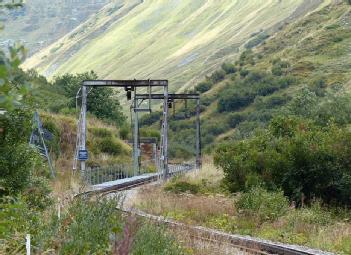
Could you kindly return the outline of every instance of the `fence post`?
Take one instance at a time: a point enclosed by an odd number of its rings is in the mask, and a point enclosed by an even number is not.
[[[26,255],[30,255],[31,253],[31,245],[30,234],[27,234],[26,237]]]

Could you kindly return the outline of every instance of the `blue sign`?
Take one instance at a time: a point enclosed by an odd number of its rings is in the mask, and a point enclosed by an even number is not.
[[[78,155],[78,160],[81,161],[87,161],[88,159],[88,151],[86,150],[79,150]]]

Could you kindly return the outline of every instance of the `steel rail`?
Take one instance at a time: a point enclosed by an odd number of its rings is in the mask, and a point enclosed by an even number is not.
[[[192,226],[182,223],[167,219],[166,218],[149,214],[136,210],[122,210],[123,212],[139,217],[150,220],[154,222],[163,224],[168,226],[172,228],[190,231],[197,234],[196,238],[197,237],[201,239],[220,240],[219,242],[230,244],[230,245],[239,249],[243,249],[249,252],[253,253],[266,254],[289,255],[334,255],[334,253],[325,252],[304,247],[291,245],[282,244],[260,239],[247,236],[242,236],[238,235],[230,234],[220,231],[199,226]]]

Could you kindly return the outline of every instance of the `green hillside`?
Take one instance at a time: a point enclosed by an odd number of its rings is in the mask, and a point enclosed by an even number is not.
[[[0,17],[1,18],[0,22],[6,25],[1,33],[0,42],[0,48],[6,49],[7,47],[15,42],[21,42],[29,50],[29,54],[32,54],[46,47],[60,38],[87,20],[91,15],[95,13],[109,2],[108,0],[101,0],[97,1],[89,0],[64,1],[58,0],[27,0],[22,8],[18,8],[7,10],[1,10]],[[117,0],[115,4],[120,4],[121,0]]]
[[[322,1],[318,0],[256,0],[252,1],[236,0],[207,1],[201,0],[170,1],[160,0],[149,0],[145,1],[133,0],[120,5],[115,8],[106,7],[76,29],[55,43],[26,61],[24,68],[35,68],[41,73],[50,77],[68,72],[72,73],[90,70],[96,71],[100,78],[114,78],[118,79],[137,78],[166,78],[171,81],[172,91],[193,86],[195,80],[216,69],[224,60],[233,59],[238,53],[241,47],[253,34],[263,32],[269,34],[296,18],[319,6]]]
[[[350,23],[351,7],[345,3],[334,3],[287,26],[273,37],[264,41],[258,48],[245,50],[236,62],[225,64],[214,73],[195,86],[195,90],[202,93],[202,143],[208,150],[212,150],[214,145],[224,141],[241,139],[251,135],[256,128],[265,127],[275,115],[281,114],[284,109],[297,95],[301,94],[301,89],[306,88],[318,96],[316,100],[322,102],[326,100],[325,95],[328,91],[343,88],[348,91],[350,86],[351,74],[350,68],[351,64],[351,34]],[[194,141],[195,128],[194,115],[194,105],[190,105],[186,116],[184,106],[177,106],[176,116],[171,118],[171,156],[187,156],[195,148]],[[146,125],[150,125],[157,114],[155,113],[151,116],[145,116],[142,122]],[[324,112],[332,117],[335,114],[326,108]],[[302,103],[298,107],[307,112]]]

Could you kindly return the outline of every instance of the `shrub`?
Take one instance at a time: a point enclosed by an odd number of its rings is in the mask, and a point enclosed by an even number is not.
[[[64,235],[61,241],[60,254],[100,254],[107,253],[110,249],[110,235],[113,233],[120,233],[122,228],[121,214],[116,211],[118,200],[114,199],[100,199],[97,201],[89,201],[80,199],[74,200],[67,213],[62,217],[63,227],[63,231]]]
[[[247,192],[242,194],[239,199],[236,203],[236,207],[243,213],[252,217],[256,218],[261,222],[268,221],[272,221],[283,215],[288,211],[289,205],[288,199],[284,195],[282,191],[276,192],[269,192],[261,187],[256,187]]]
[[[163,227],[156,226],[150,223],[148,224],[144,224],[138,231],[135,237],[135,240],[133,244],[132,251],[132,255],[179,255],[186,254],[184,250],[178,245],[174,237],[167,233]]]
[[[102,138],[98,143],[99,148],[101,152],[113,155],[117,155],[122,153],[122,146],[120,142],[113,138]]]
[[[248,181],[251,176],[256,176],[268,188],[280,188],[293,200],[300,202],[302,197],[305,197],[307,202],[315,197],[320,198],[327,203],[351,205],[350,195],[351,185],[350,164],[348,159],[351,155],[349,148],[351,143],[351,133],[347,129],[339,128],[334,125],[321,129],[312,122],[290,117],[279,117],[272,120],[268,130],[261,132],[246,140],[220,146],[217,150],[215,156],[215,163],[223,168],[227,185],[231,191],[244,190],[248,188]]]
[[[203,125],[203,129],[206,134],[212,135],[216,136],[223,133],[229,129],[229,126],[225,123],[218,125],[218,123],[214,123],[208,122],[210,123],[206,123]]]
[[[124,127],[121,127],[119,131],[119,135],[121,139],[126,140],[129,138],[130,130],[131,129],[127,126],[122,126]]]
[[[156,111],[153,112],[149,114],[143,115],[140,119],[140,124],[143,125],[149,126],[153,124],[158,121],[160,121],[162,114],[162,112]]]
[[[171,143],[172,145],[169,149],[169,156],[173,158],[180,159],[188,160],[189,159],[194,155],[194,148],[189,148],[189,146],[186,146],[178,143],[180,142],[176,141]]]
[[[141,128],[140,131],[140,136],[143,137],[157,138],[158,141],[160,141],[160,131],[156,129],[146,128]]]
[[[217,83],[221,81],[225,78],[226,72],[223,70],[220,70],[216,71],[212,74],[210,78],[213,83]]]
[[[190,193],[195,194],[199,192],[200,188],[198,185],[190,183],[186,181],[178,180],[180,179],[175,178],[175,179],[167,183],[164,188],[166,190],[164,191],[169,191],[175,193],[186,193],[186,192]]]
[[[228,124],[233,128],[237,127],[237,125],[246,120],[247,116],[247,114],[245,113],[233,113],[228,116]]]
[[[247,49],[251,49],[259,45],[265,41],[266,39],[270,37],[266,32],[261,32],[252,39],[247,43],[245,44],[245,48]]]
[[[50,187],[47,179],[43,177],[31,176],[30,184],[28,188],[23,192],[23,198],[26,203],[30,206],[30,208],[38,210],[43,210],[52,205],[53,204],[53,200],[49,195],[52,191]]]
[[[272,74],[276,76],[280,76],[284,73],[283,72],[282,68],[278,65],[274,65],[272,68]]]
[[[227,63],[223,63],[221,67],[225,72],[227,74],[232,74],[237,72],[237,70],[234,64]]]
[[[0,197],[3,195],[15,195],[23,191],[29,187],[31,172],[35,169],[41,169],[41,162],[40,158],[35,150],[29,146],[28,141],[31,130],[31,126],[32,112],[28,110],[18,111],[9,112],[0,116],[0,123],[3,130],[0,134],[0,188]]]
[[[331,223],[332,221],[332,215],[327,209],[323,208],[321,203],[320,201],[316,201],[311,204],[311,206],[305,208],[301,208],[293,211],[287,216],[288,224],[292,227],[293,227],[297,224],[313,224],[321,226],[325,226]]]
[[[246,77],[249,73],[249,71],[245,69],[241,69],[240,71],[240,75],[242,78]]]
[[[213,85],[213,83],[209,80],[205,80],[207,81],[200,82],[195,88],[196,91],[200,93],[204,93],[211,89]]]
[[[219,101],[218,102],[218,111],[221,112],[234,111],[238,110],[243,107],[247,106],[253,102],[255,97],[254,95],[248,92],[228,91],[227,92],[227,93],[220,97]]]

